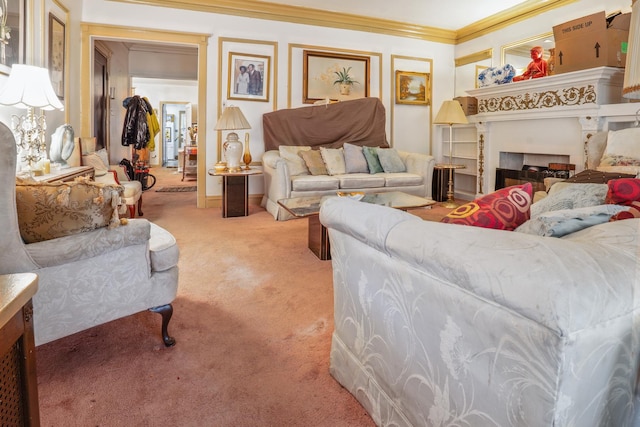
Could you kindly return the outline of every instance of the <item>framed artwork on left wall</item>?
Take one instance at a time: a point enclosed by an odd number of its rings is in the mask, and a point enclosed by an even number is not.
[[[63,21],[56,17],[53,13],[49,13],[49,47],[48,66],[52,85],[57,96],[62,100],[64,99],[65,81],[64,82],[65,72],[65,58],[66,52],[65,39],[66,41],[65,33],[66,29]]]

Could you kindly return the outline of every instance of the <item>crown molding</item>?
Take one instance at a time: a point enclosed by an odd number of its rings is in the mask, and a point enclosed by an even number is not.
[[[579,0],[529,0],[521,4],[462,28],[457,31],[456,43],[462,43],[488,34],[517,23],[534,17],[545,12],[571,4]]]
[[[491,48],[478,52],[474,53],[461,57],[455,58],[455,67],[466,65],[472,63],[478,62],[487,59],[491,59],[493,54],[493,49]]]
[[[252,18],[344,29],[359,31],[452,44],[456,43],[456,31],[448,30],[383,19],[367,17],[353,14],[340,13],[312,8],[278,4],[254,0],[244,0],[240,2],[236,0],[110,0],[117,2],[182,9]]]
[[[109,0],[116,2],[181,9],[251,18],[368,32],[449,44],[459,44],[533,17],[541,13],[570,4],[579,0],[529,0],[519,5],[479,21],[455,31],[390,20],[304,7],[279,4],[255,0],[244,0],[240,3],[236,0]]]

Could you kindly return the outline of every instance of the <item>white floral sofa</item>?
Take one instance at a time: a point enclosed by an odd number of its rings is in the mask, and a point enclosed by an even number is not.
[[[393,426],[631,426],[638,403],[636,392],[640,346],[640,218],[603,223],[557,238],[501,230],[425,221],[407,212],[335,197],[321,205],[320,220],[328,229],[331,242],[334,283],[335,324],[330,359],[330,373],[359,400],[378,426]]]
[[[376,192],[401,191],[427,198],[432,197],[432,183],[435,160],[431,155],[399,151],[389,147],[386,139],[384,106],[378,98],[363,98],[344,102],[275,111],[263,115],[265,151],[262,157],[265,192],[261,205],[278,220],[288,219],[292,216],[278,205],[278,200],[295,197],[329,195],[338,191],[371,193]]]
[[[165,345],[170,346],[176,342],[168,333],[168,325],[173,313],[172,302],[177,295],[179,250],[175,238],[166,230],[144,219],[121,221],[118,217],[118,194],[122,191],[116,186],[87,182],[16,185],[16,144],[11,130],[0,122],[0,202],[0,274],[31,272],[38,274],[38,289],[33,299],[34,337],[37,346],[107,322],[145,310],[161,313],[162,323],[159,328]]]

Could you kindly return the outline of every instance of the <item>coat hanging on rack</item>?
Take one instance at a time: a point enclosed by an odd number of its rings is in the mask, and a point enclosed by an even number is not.
[[[126,98],[123,102],[123,106],[127,109],[125,116],[121,142],[123,146],[132,146],[137,150],[146,148],[151,137],[148,116],[153,110],[149,110],[150,105],[138,95]]]

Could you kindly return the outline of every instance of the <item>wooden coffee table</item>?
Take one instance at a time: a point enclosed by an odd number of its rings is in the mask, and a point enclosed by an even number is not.
[[[319,216],[320,206],[322,202],[328,198],[337,196],[330,195],[328,196],[311,196],[290,198],[278,200],[278,204],[294,216],[300,218],[308,218],[308,248],[322,260],[331,260],[330,245],[327,229],[320,223]],[[360,202],[377,204],[403,210],[434,205],[436,201],[398,191],[366,194]]]

